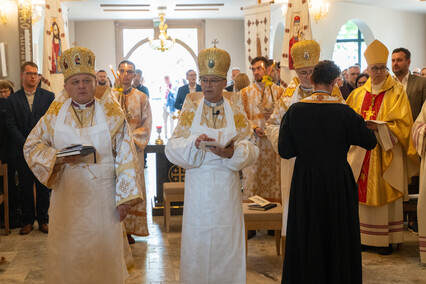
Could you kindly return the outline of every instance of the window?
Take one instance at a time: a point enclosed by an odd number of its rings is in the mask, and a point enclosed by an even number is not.
[[[343,25],[337,37],[336,43],[334,47],[333,55],[332,60],[343,70],[356,63],[361,66],[361,73],[367,66],[367,65],[363,54],[366,48],[366,44],[363,36],[357,25],[353,21],[349,21]]]

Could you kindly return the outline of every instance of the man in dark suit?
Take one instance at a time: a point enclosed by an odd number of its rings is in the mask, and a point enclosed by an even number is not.
[[[175,109],[181,110],[185,99],[187,94],[190,93],[197,92],[201,92],[202,90],[200,85],[196,84],[197,76],[196,72],[191,69],[186,72],[186,77],[189,83],[179,88],[178,91],[174,106]]]
[[[50,190],[39,182],[35,177],[24,160],[23,153],[23,146],[27,137],[33,128],[48,109],[55,97],[53,93],[41,88],[37,88],[37,82],[38,68],[36,64],[32,62],[24,62],[21,68],[21,75],[22,88],[7,98],[7,111],[6,113],[7,125],[12,141],[12,150],[16,156],[16,161],[18,169],[20,192],[21,190],[21,203],[23,226],[20,231],[21,235],[29,234],[33,229],[33,223],[37,219],[39,226],[39,230],[44,233],[48,233],[48,212],[50,197]],[[36,187],[36,208],[34,208],[34,201],[33,186],[35,181]]]
[[[232,84],[231,84],[225,88],[225,90],[230,92],[234,92],[234,82],[236,75],[238,75],[240,73],[240,69],[238,67],[234,67],[231,72],[231,74]]]
[[[347,79],[343,86],[340,87],[340,90],[343,97],[346,100],[350,94],[355,88],[356,90],[356,79],[360,73],[360,67],[356,65],[352,65],[354,66],[350,66],[347,70]]]
[[[423,104],[426,99],[426,79],[409,73],[409,68],[411,61],[411,54],[409,50],[405,48],[398,48],[392,51],[392,70],[395,75],[394,77],[396,81],[400,82],[403,86],[407,94],[410,104],[413,120],[415,121],[421,110]],[[419,176],[414,176],[411,180],[411,184],[409,184],[408,189],[409,194],[415,194],[419,193]],[[418,225],[416,216],[409,216],[408,229],[417,234],[418,232]]]
[[[149,91],[147,87],[143,85],[142,84],[143,79],[142,74],[143,74],[142,70],[138,69],[136,69],[135,72],[135,76],[133,79],[132,86],[145,94],[149,97]]]
[[[395,79],[400,82],[403,86],[408,96],[413,117],[413,121],[415,121],[420,112],[421,108],[423,104],[426,99],[426,78],[424,78],[414,75],[409,72],[409,68],[411,61],[411,54],[409,50],[405,48],[396,48],[392,53],[392,70],[395,75]]]

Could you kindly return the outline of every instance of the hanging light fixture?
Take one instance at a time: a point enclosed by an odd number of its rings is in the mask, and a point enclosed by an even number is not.
[[[316,22],[316,23],[321,20],[325,18],[328,15],[329,3],[323,0],[309,0],[309,7],[313,15]]]
[[[174,46],[175,40],[175,39],[167,35],[167,31],[168,25],[166,24],[164,19],[165,13],[161,13],[159,14],[160,18],[160,22],[158,28],[158,37],[156,38],[150,38],[150,43],[152,47],[156,50],[159,50],[163,52],[170,49]]]

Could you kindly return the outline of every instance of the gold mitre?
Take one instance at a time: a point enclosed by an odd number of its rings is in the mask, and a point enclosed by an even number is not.
[[[313,67],[319,62],[320,50],[320,45],[316,41],[312,40],[303,40],[305,41],[300,41],[294,44],[291,49],[291,54],[293,61],[294,69],[298,69],[302,68]]]
[[[95,57],[94,53],[90,50],[86,48],[82,47],[74,47],[64,51],[60,57],[59,62],[61,70],[64,76],[64,81],[67,81],[67,79],[74,75],[81,74],[88,74],[94,76],[96,79],[95,64]]]
[[[368,65],[379,64],[387,64],[389,52],[385,45],[378,40],[374,40],[366,49],[364,53],[364,56],[366,60]]]
[[[231,60],[229,54],[224,50],[214,47],[212,48],[205,49],[200,52],[197,59],[199,70],[199,76],[201,77],[205,75],[212,75],[220,77],[226,79],[227,77],[227,73],[229,69]]]

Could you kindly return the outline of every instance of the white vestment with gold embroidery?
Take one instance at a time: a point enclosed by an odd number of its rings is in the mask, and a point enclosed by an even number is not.
[[[258,161],[253,165],[243,170],[243,199],[246,200],[252,196],[257,195],[272,201],[281,202],[280,177],[280,157],[275,151],[267,137],[259,137],[256,135],[256,143],[260,151]],[[265,131],[266,122],[269,117],[265,117],[265,112],[272,112],[276,103],[280,98],[284,92],[283,88],[276,85],[269,86],[263,90],[258,84],[253,84],[245,88],[240,91],[243,102],[244,108],[253,130],[258,127]]]
[[[241,184],[238,171],[254,163],[258,155],[258,148],[248,140],[250,133],[250,127],[238,95],[227,93],[217,115],[214,108],[205,104],[202,93],[191,93],[186,98],[173,137],[169,140],[165,148],[166,157],[173,163],[186,169],[185,184],[185,208],[183,218],[181,248],[180,283],[191,284],[206,283],[246,283],[246,266],[244,224],[241,190]],[[238,134],[233,156],[229,159],[220,157],[212,153],[197,149],[194,144],[197,137],[203,133],[218,140],[219,132],[223,135],[231,138]]]
[[[108,91],[99,102],[96,98],[94,106],[81,116],[91,117],[89,125],[84,125],[76,113],[66,92],[57,97],[48,110],[31,132],[24,146],[24,155],[28,164],[40,182],[52,188],[51,204],[49,210],[50,224],[47,246],[47,283],[123,283],[127,274],[123,251],[122,227],[116,206],[124,203],[135,204],[139,203],[143,197],[136,177],[137,167],[136,153],[124,115],[117,102]],[[91,155],[84,157],[76,164],[59,164],[56,155],[58,149],[74,143],[91,143],[97,150],[97,164]]]

